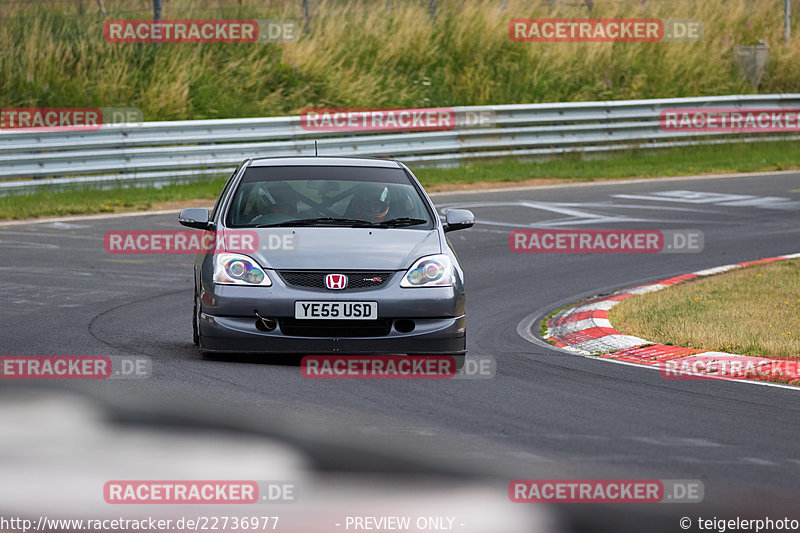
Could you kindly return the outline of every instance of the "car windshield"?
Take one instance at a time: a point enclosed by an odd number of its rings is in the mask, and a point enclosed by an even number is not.
[[[433,227],[432,216],[424,200],[405,172],[399,168],[325,166],[255,167],[248,169],[235,191],[227,213],[226,226],[234,228],[292,226],[337,226],[428,229]]]

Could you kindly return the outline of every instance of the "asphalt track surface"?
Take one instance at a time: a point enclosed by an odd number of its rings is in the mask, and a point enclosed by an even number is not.
[[[305,380],[291,361],[249,357],[203,360],[191,344],[192,257],[183,255],[110,255],[103,250],[103,234],[111,230],[178,230],[177,213],[0,225],[0,351],[5,355],[147,355],[153,360],[153,376],[146,380],[72,384],[92,395],[135,404],[156,398],[163,402],[249,406],[253,425],[267,424],[277,415],[298,422],[309,432],[328,432],[346,440],[377,442],[459,464],[465,469],[488,470],[507,478],[701,479],[705,485],[705,505],[727,510],[776,511],[800,520],[800,391],[735,382],[663,380],[658,372],[574,355],[524,338],[517,333],[518,325],[578,299],[705,268],[800,251],[800,173],[738,177],[681,179],[433,195],[437,206],[471,208],[479,221],[474,228],[449,234],[465,271],[468,300],[468,355],[491,355],[498,363],[494,379],[446,381],[386,380]],[[701,253],[617,254],[514,254],[508,248],[508,231],[533,226],[560,228],[700,229],[706,245]],[[675,518],[669,530],[679,530],[676,518],[694,511],[689,504],[655,512]]]

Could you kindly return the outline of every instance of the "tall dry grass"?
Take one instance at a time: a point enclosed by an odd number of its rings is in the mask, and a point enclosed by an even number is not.
[[[83,0],[83,16],[78,16],[77,1],[3,3],[0,24],[0,106],[132,106],[142,109],[146,121],[292,114],[307,106],[439,106],[691,96],[755,92],[734,63],[734,47],[766,40],[772,52],[759,92],[800,92],[800,29],[795,19],[792,43],[782,43],[782,5],[772,0],[647,0],[597,0],[591,15],[585,6],[510,0],[502,12],[497,0],[439,0],[438,18],[430,20],[426,0],[393,0],[389,9],[385,0],[312,0],[311,31],[292,44],[109,44],[102,39],[102,19],[94,2]],[[694,18],[704,21],[704,39],[693,43],[516,43],[508,38],[508,22],[515,17],[623,17]],[[302,18],[301,0],[257,1],[168,0],[164,7],[163,18]],[[148,18],[152,4],[148,1],[105,0],[110,18]]]

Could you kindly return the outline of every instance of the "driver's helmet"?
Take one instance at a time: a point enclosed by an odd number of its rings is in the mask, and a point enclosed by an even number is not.
[[[295,215],[297,212],[297,197],[295,189],[285,182],[276,182],[269,185],[268,192],[274,202],[271,208],[272,212],[287,215]]]
[[[385,199],[387,191],[385,185],[374,183],[366,183],[357,186],[354,191],[350,206],[350,210],[354,218],[365,220],[371,222],[379,222],[383,221],[387,214],[389,209],[389,204]]]

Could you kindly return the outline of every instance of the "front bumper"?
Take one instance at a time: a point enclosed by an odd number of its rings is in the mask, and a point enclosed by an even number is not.
[[[272,287],[217,285],[212,284],[201,292],[200,331],[203,351],[241,353],[378,355],[391,354],[427,355],[457,355],[466,353],[466,338],[465,297],[462,287],[400,288],[397,275],[386,286],[377,289],[353,291],[305,290],[286,285],[271,271]],[[343,328],[341,334],[303,333],[303,321],[294,320],[295,303],[299,300],[310,301],[378,301],[378,319],[387,326],[378,334],[363,332],[354,334],[346,321],[313,321],[319,324],[334,323]],[[278,326],[270,332],[259,327],[258,315],[276,320]],[[403,326],[412,320],[415,328],[409,332]],[[357,322],[363,323],[367,321],[353,321],[353,329],[358,329]]]
[[[277,353],[366,355],[402,354],[415,355],[457,355],[466,353],[465,317],[419,320],[414,331],[410,333],[401,333],[392,328],[388,335],[377,337],[323,337],[289,336],[282,333],[279,326],[274,331],[264,332],[257,329],[255,320],[248,318],[218,317],[201,314],[202,347],[204,351],[242,353],[254,352],[261,353]]]

